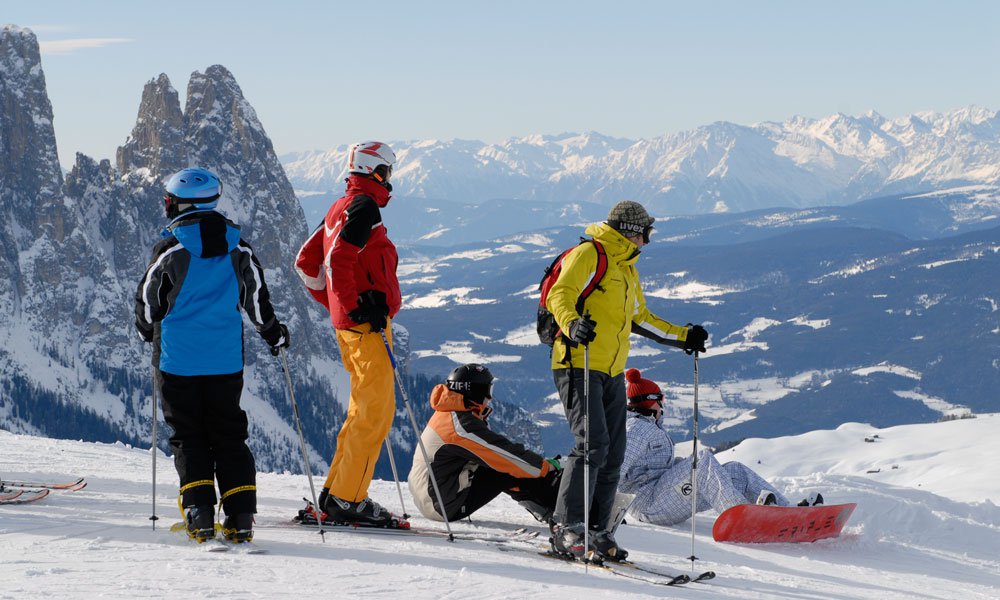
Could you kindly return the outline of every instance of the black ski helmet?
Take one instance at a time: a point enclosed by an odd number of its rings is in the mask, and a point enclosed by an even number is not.
[[[462,394],[466,401],[476,404],[482,404],[485,399],[492,398],[492,391],[494,378],[488,368],[480,364],[472,363],[458,367],[450,373],[445,383],[447,388]]]

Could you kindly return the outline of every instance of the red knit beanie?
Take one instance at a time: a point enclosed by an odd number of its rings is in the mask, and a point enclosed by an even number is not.
[[[652,409],[662,401],[663,395],[659,386],[654,382],[650,380],[642,378],[640,371],[634,368],[629,370],[625,373],[627,382],[626,391],[629,408]]]

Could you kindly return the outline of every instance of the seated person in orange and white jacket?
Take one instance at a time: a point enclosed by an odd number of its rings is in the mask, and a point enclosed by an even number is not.
[[[445,504],[443,513],[439,505],[422,452],[417,447],[408,479],[409,487],[419,510],[425,517],[441,521],[445,514],[450,522],[472,514],[504,491],[541,521],[548,523],[555,505],[559,485],[560,467],[558,457],[547,459],[491,430],[486,420],[493,409],[488,405],[492,398],[493,376],[486,367],[478,364],[468,364],[453,370],[444,384],[437,385],[431,393],[430,404],[435,411],[423,432],[421,438]]]

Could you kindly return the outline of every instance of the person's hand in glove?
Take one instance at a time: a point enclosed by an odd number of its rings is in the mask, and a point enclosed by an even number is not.
[[[261,336],[269,346],[269,350],[273,356],[278,356],[281,348],[288,348],[290,344],[290,336],[286,325],[277,322],[266,330],[261,332]]]
[[[585,316],[570,322],[568,336],[570,340],[578,344],[587,345],[596,338],[596,322],[587,316]]]
[[[561,456],[557,455],[557,456],[550,458],[546,458],[545,461],[549,463],[551,470],[558,472],[562,470],[562,466],[560,462]]]
[[[357,307],[348,313],[348,317],[357,324],[369,323],[371,332],[376,333],[383,331],[387,324],[388,309],[385,294],[377,290],[369,290],[362,293],[359,297]]]
[[[695,352],[706,353],[705,343],[708,338],[708,332],[700,325],[694,325],[688,324],[688,330],[686,338],[684,342],[683,351],[690,355]]]

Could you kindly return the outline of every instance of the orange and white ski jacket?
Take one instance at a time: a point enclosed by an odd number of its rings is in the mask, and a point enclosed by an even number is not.
[[[486,468],[502,472],[518,478],[537,478],[547,476],[551,466],[543,457],[491,430],[477,410],[466,407],[463,396],[440,384],[433,389],[430,400],[434,412],[421,436],[445,505],[444,514],[455,514],[467,498],[473,475],[477,469]],[[418,508],[425,517],[436,520],[443,520],[428,473],[427,465],[418,446],[415,453],[408,479],[408,485]]]

